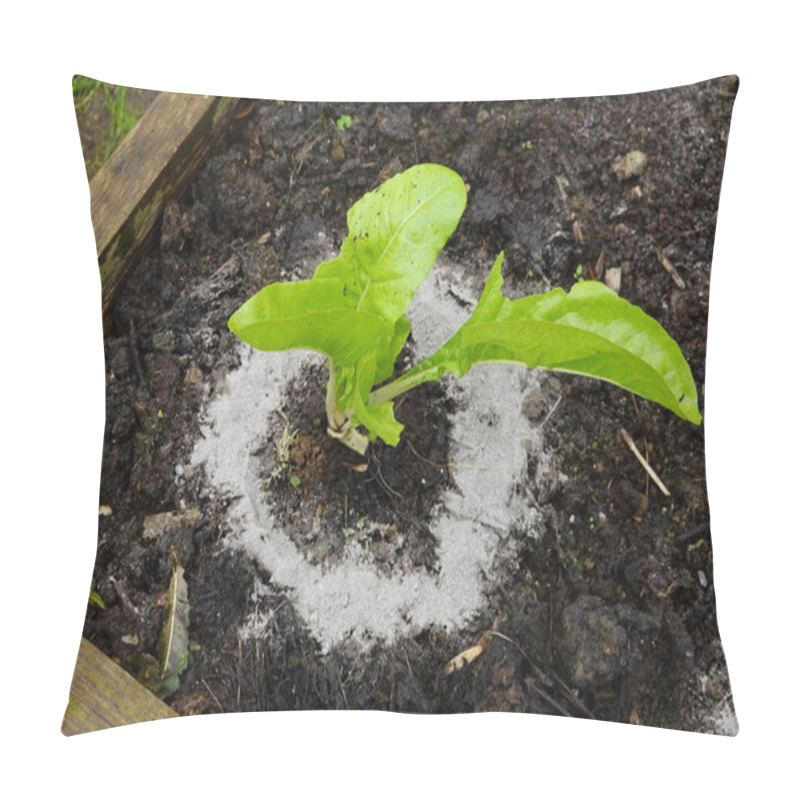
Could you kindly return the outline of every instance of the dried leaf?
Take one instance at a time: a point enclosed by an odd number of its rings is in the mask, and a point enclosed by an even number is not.
[[[185,669],[188,661],[189,641],[188,631],[190,606],[188,599],[188,586],[184,576],[184,569],[178,562],[177,555],[173,549],[173,570],[169,590],[167,619],[162,629],[158,643],[158,650],[160,669],[160,695],[166,696],[176,691],[180,686],[179,676]]]
[[[494,627],[484,633],[475,645],[461,652],[451,659],[446,665],[444,669],[444,674],[449,675],[476,660],[487,648],[488,644],[495,632]]]
[[[686,289],[686,285],[684,281],[677,271],[675,267],[667,257],[662,255],[661,258],[661,263],[663,267],[668,273],[677,286],[682,289]]]
[[[360,463],[356,464],[344,460],[340,462],[341,466],[354,472],[359,473],[363,473],[367,471],[368,467],[368,463]]]
[[[604,280],[605,284],[618,295],[620,291],[621,285],[622,268],[618,267],[611,267],[605,270]]]
[[[446,665],[444,669],[444,674],[449,675],[458,670],[471,663],[479,657],[485,651],[485,646],[480,643],[463,651],[450,660]]]

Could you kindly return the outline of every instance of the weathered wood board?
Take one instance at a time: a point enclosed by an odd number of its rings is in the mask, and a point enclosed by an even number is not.
[[[241,102],[236,98],[210,97],[162,92],[152,103],[137,124],[90,183],[91,211],[101,275],[103,314],[107,312],[113,300],[115,291],[155,227],[166,200],[177,196],[206,157]]]
[[[155,99],[134,128],[90,183],[91,211],[101,276],[103,313],[105,317],[113,301],[115,292],[154,231],[166,201],[178,195],[204,160],[241,103],[239,99],[163,93]],[[68,736],[138,722],[175,717],[179,715],[149,691],[87,640],[82,638],[61,732]]]
[[[175,711],[160,700],[86,639],[82,637],[68,703],[62,726],[62,733],[67,736],[111,728],[122,725],[180,716]]]

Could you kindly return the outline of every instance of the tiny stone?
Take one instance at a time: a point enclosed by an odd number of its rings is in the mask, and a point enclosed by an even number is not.
[[[187,370],[184,379],[184,383],[188,385],[194,384],[202,377],[202,373],[195,363],[192,363]]]
[[[193,526],[200,522],[202,515],[200,509],[195,507],[180,511],[163,512],[145,517],[143,528],[143,537],[147,540],[155,540],[167,533],[172,533],[186,526]]]
[[[615,159],[612,166],[612,170],[620,180],[626,180],[632,177],[638,177],[643,174],[647,163],[647,159],[644,153],[638,150],[633,150],[622,156],[620,156]]]
[[[523,414],[534,422],[538,421],[544,416],[546,409],[546,402],[541,388],[538,384],[534,384],[526,393],[523,398],[521,405],[521,410]]]
[[[331,149],[331,154],[332,160],[336,163],[340,163],[346,160],[347,156],[343,143],[337,139],[335,139],[332,144]]]
[[[717,676],[711,676],[705,683],[704,688],[707,695],[713,700],[718,702],[723,700],[726,694],[726,688],[724,682]]]

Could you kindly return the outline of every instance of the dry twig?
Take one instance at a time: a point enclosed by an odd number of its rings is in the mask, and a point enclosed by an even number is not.
[[[620,436],[648,474],[653,480],[665,496],[671,496],[669,491],[656,473],[638,449],[630,434],[624,428],[620,428]]]

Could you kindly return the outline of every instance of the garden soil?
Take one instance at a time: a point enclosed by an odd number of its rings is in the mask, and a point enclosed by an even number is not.
[[[188,659],[177,689],[164,699],[181,714],[300,709],[377,709],[429,713],[503,710],[574,716],[725,734],[738,730],[716,619],[703,429],[605,382],[511,366],[477,367],[464,379],[425,384],[404,396],[396,412],[405,429],[396,449],[375,441],[362,458],[325,434],[325,360],[310,353],[255,353],[229,333],[226,319],[246,299],[270,281],[309,278],[319,262],[334,257],[346,235],[346,210],[381,181],[419,162],[443,163],[460,173],[469,187],[466,213],[410,311],[413,332],[398,365],[424,358],[465,320],[499,251],[505,251],[505,292],[512,298],[593,277],[607,282],[658,320],[682,348],[697,382],[702,410],[710,270],[727,133],[738,81],[728,78],[653,94],[527,102],[426,104],[256,102],[236,121],[182,196],[166,205],[157,240],[136,266],[111,308],[106,344],[107,398],[97,557],[92,586],[106,607],[90,606],[83,635],[162,695],[166,689],[151,679],[175,557],[184,568],[190,606]],[[661,492],[621,437],[625,429],[670,493]]]

